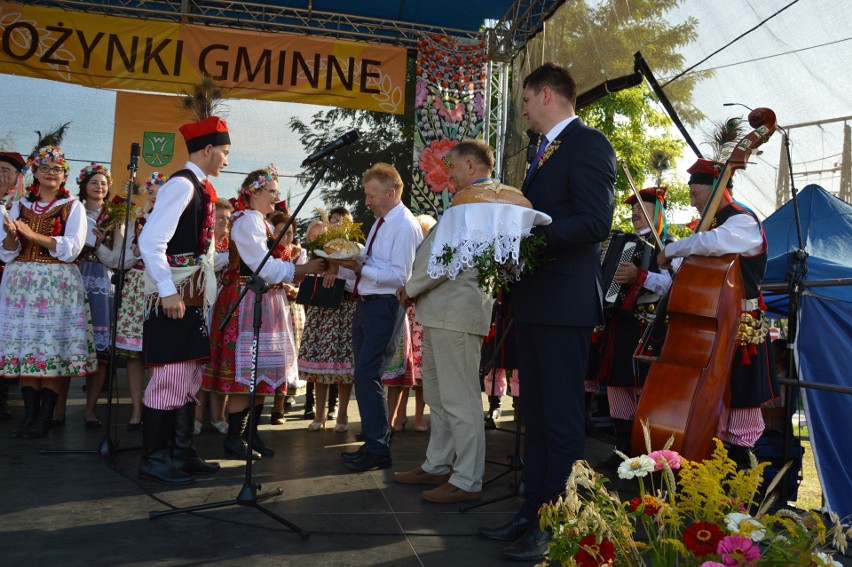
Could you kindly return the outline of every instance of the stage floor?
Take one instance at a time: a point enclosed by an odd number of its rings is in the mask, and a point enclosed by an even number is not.
[[[222,463],[222,471],[185,487],[171,487],[135,478],[142,432],[127,432],[125,427],[130,403],[123,391],[112,438],[120,443],[112,461],[96,453],[105,435],[104,430],[86,430],[83,421],[84,395],[79,378],[72,381],[66,426],[37,441],[8,438],[22,414],[17,386],[12,388],[13,420],[0,422],[0,476],[3,503],[0,512],[0,563],[5,567],[23,565],[222,565],[247,560],[251,565],[348,566],[485,566],[503,563],[499,554],[504,544],[479,538],[477,528],[502,523],[517,510],[521,499],[515,496],[460,514],[458,505],[436,505],[421,500],[419,492],[427,487],[394,484],[391,470],[406,470],[421,465],[429,434],[413,432],[413,417],[409,417],[409,429],[394,435],[394,469],[355,474],[344,467],[338,453],[358,446],[353,436],[360,430],[355,400],[350,403],[350,432],[307,432],[308,421],[301,420],[303,397],[299,397],[283,426],[269,426],[269,403],[260,426],[265,442],[277,451],[274,457],[257,461],[253,468],[253,482],[262,484],[262,493],[281,488],[283,493],[264,502],[265,508],[311,533],[306,540],[252,507],[232,506],[204,512],[149,519],[149,512],[235,499],[246,478],[242,461],[221,460],[223,436],[207,427],[195,444],[202,456]],[[513,416],[509,397],[505,398],[501,429],[488,431],[486,480],[508,470],[502,465],[514,453]],[[485,486],[484,499],[511,494],[516,474],[512,471]],[[587,437],[587,459],[592,463],[607,456],[610,446],[603,438]],[[39,454],[39,449],[82,449],[95,454]],[[107,408],[100,406],[98,414],[104,422]],[[413,396],[409,403],[409,416],[413,416]]]

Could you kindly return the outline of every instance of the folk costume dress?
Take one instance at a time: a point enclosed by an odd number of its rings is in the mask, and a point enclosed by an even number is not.
[[[23,199],[13,204],[8,213],[11,220],[20,218],[35,232],[55,239],[57,251],[50,251],[26,239],[13,252],[0,247],[0,260],[6,262],[3,280],[0,284],[0,376],[11,378],[57,379],[84,376],[97,370],[90,314],[82,279],[76,260],[84,245],[87,225],[84,207],[76,198],[58,199],[46,206]],[[0,224],[0,240],[5,239],[6,233]]]
[[[254,292],[248,291],[238,309],[223,331],[219,331],[219,326],[240,294],[242,286],[246,284],[250,275],[258,266],[272,243],[272,228],[259,211],[248,209],[234,213],[231,231],[231,262],[222,278],[222,288],[217,298],[213,314],[211,340],[211,360],[204,370],[203,389],[222,394],[249,394],[252,373],[251,352],[253,337],[253,314],[255,298]],[[293,281],[296,266],[291,262],[271,257],[259,274],[270,286],[270,290],[262,298],[263,317],[257,354],[258,362],[256,392],[260,395],[273,395],[276,389],[285,384],[295,384],[298,379],[297,358],[288,301],[282,283]]]
[[[354,380],[354,359],[352,351],[352,325],[357,299],[351,294],[355,281],[355,273],[347,268],[340,267],[338,277],[345,280],[343,300],[338,308],[329,308],[309,305],[305,307],[305,323],[299,352],[298,367],[302,379],[319,384],[352,384]]]
[[[115,231],[109,231],[102,243],[95,247],[95,235],[92,231],[103,226],[105,209],[102,205],[97,211],[86,211],[87,226],[86,243],[79,258],[80,268],[89,303],[93,326],[93,333],[98,359],[105,362],[109,359],[110,327],[113,311],[115,286],[111,282],[113,270],[117,269],[120,261],[121,247],[125,242],[123,225],[119,225]],[[127,252],[125,256],[125,266],[129,267],[135,263],[132,253]]]
[[[143,327],[145,315],[145,281],[144,274],[145,266],[141,259],[133,256],[132,247],[138,244],[138,238],[145,221],[144,217],[135,220],[134,237],[130,239],[131,249],[127,255],[130,270],[126,271],[121,303],[118,316],[116,344],[117,352],[129,358],[140,358],[143,347]]]

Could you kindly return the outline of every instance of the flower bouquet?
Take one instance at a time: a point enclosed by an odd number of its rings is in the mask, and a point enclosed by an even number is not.
[[[323,224],[323,232],[316,234],[308,234],[304,247],[307,252],[314,255],[319,251],[323,251],[326,246],[333,241],[346,241],[352,244],[365,241],[365,237],[362,231],[362,223],[357,223],[347,218],[342,218],[340,222],[335,224],[330,223],[326,212],[319,209],[315,209]]]
[[[556,561],[563,565],[594,566],[676,565],[710,567],[757,565],[788,566],[840,566],[832,557],[833,550],[845,552],[847,538],[852,536],[852,527],[846,532],[836,515],[830,514],[832,526],[827,528],[820,513],[781,509],[770,514],[773,498],[767,498],[752,512],[767,462],[758,464],[753,456],[750,469],[738,470],[719,439],[711,457],[701,462],[688,461],[670,449],[671,439],[665,448],[632,458],[618,453],[624,459],[618,469],[619,478],[638,480],[641,496],[622,503],[617,495],[607,489],[608,479],[598,474],[584,460],[575,463],[564,493],[556,503],[544,505],[539,512],[541,527],[552,532],[547,562]],[[786,471],[786,466],[771,482],[766,492],[770,495]],[[646,433],[646,446],[651,443]]]
[[[117,194],[110,200],[104,203],[104,209],[102,214],[101,227],[108,233],[112,231],[124,223],[127,212],[127,208],[128,204],[125,198]],[[131,203],[130,217],[131,221],[142,216],[142,209],[135,206]]]

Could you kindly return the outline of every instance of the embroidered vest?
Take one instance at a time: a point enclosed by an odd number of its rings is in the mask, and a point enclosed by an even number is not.
[[[64,235],[66,224],[72,208],[73,200],[69,201],[42,214],[38,214],[23,205],[19,205],[20,217],[34,232],[48,237]],[[29,239],[22,239],[22,249],[15,261],[20,262],[65,263],[51,255],[47,249]]]

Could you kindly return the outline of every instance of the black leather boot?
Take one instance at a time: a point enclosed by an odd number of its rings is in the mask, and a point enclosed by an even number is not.
[[[175,417],[178,410],[160,410],[143,406],[142,414],[143,432],[143,451],[139,466],[138,473],[139,478],[151,479],[162,483],[180,485],[193,482],[193,477],[177,467],[172,458],[170,445],[174,437]]]
[[[11,419],[12,415],[8,406],[9,384],[10,381],[0,377],[0,420],[7,420]]]
[[[489,408],[485,415],[485,428],[489,430],[498,428],[496,422],[501,416],[501,396],[488,396],[489,404]]]
[[[738,470],[747,470],[751,468],[751,462],[750,453],[752,449],[748,447],[725,443],[724,445],[727,450],[728,457],[736,463]]]
[[[41,396],[41,391],[29,386],[21,387],[21,392],[24,404],[24,416],[17,428],[12,434],[12,438],[20,438],[24,432],[28,430],[34,422],[39,412]]]
[[[269,448],[260,438],[258,432],[258,425],[263,409],[263,404],[258,404],[254,406],[254,411],[252,417],[251,431],[253,452],[254,450],[263,457],[273,457],[275,453],[273,449]],[[248,427],[246,427],[245,433],[243,438],[248,443]]]
[[[625,420],[612,418],[612,420],[616,441],[615,449],[631,457],[631,442],[633,426],[633,420]],[[605,470],[617,469],[623,460],[618,454],[613,451],[607,458],[597,463],[594,468]]]
[[[56,392],[47,388],[42,388],[40,395],[40,405],[37,416],[29,428],[21,433],[21,438],[40,438],[46,436],[51,426],[54,411],[60,395]]]
[[[228,413],[228,419],[229,429],[224,441],[223,445],[226,456],[234,459],[245,460],[248,450],[246,441],[244,439],[248,410],[247,408],[241,411]],[[252,459],[260,459],[260,454],[252,450]]]
[[[193,446],[193,429],[196,407],[194,403],[188,403],[176,411],[174,430],[174,444],[172,454],[174,464],[184,472],[193,475],[202,475],[216,473],[220,468],[220,464],[208,462],[199,457]]]
[[[306,394],[304,410],[302,419],[314,419],[315,417],[314,404],[315,406],[314,386],[314,382],[308,382],[306,389]]]

